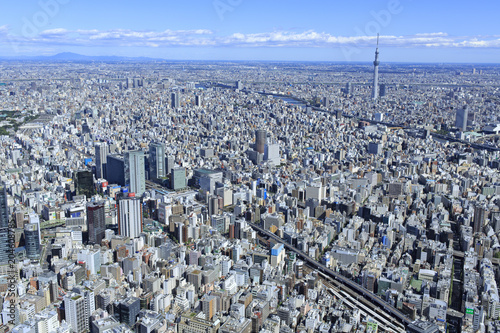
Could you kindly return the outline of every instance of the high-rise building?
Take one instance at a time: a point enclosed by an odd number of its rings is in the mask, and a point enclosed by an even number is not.
[[[480,325],[484,323],[485,313],[483,306],[477,306],[476,308],[475,306],[473,317],[473,331],[475,332],[479,331],[480,327]]]
[[[380,87],[379,96],[381,97],[385,97],[386,95],[386,91],[387,89],[386,84],[381,84]]]
[[[40,255],[40,244],[39,225],[34,223],[27,223],[24,227],[26,255],[28,259],[39,259]]]
[[[171,175],[170,180],[172,189],[177,190],[182,189],[186,187],[186,169],[184,168],[175,168],[171,170]]]
[[[201,96],[200,95],[196,95],[195,98],[195,106],[201,106],[202,104],[201,100]]]
[[[177,92],[173,92],[171,95],[171,106],[172,108],[176,108],[180,107],[179,94]]]
[[[9,257],[9,241],[8,237],[9,231],[9,211],[7,199],[7,195],[6,188],[4,184],[0,184],[0,264],[7,264]]]
[[[169,175],[170,175],[171,171],[175,166],[175,157],[173,156],[167,156],[165,159],[166,169],[165,173]]]
[[[125,185],[125,176],[124,172],[125,168],[125,163],[123,158],[119,155],[108,155],[107,157],[106,174],[106,178],[110,184],[117,184],[123,186]]]
[[[368,153],[371,154],[379,155],[382,153],[382,149],[383,147],[381,143],[371,142],[370,142],[368,146]]]
[[[352,95],[352,86],[350,82],[347,82],[344,89],[345,95],[349,96]]]
[[[35,332],[40,333],[44,333],[57,332],[57,329],[61,326],[58,319],[58,315],[56,311],[46,309],[41,312],[36,314],[35,315],[35,322],[36,320]]]
[[[97,179],[102,178],[106,178],[107,155],[107,152],[108,148],[107,143],[96,143],[95,148],[95,153],[96,173],[96,177]]]
[[[206,294],[205,293],[201,299],[201,307],[202,311],[205,315],[206,320],[211,320],[216,312],[217,310],[217,298],[214,296]]]
[[[165,148],[164,144],[158,143],[152,143],[149,147],[149,168],[150,172],[148,177],[153,180],[166,176],[165,167]]]
[[[80,170],[75,173],[75,180],[76,194],[79,195],[84,195],[88,198],[91,198],[94,194],[94,184],[93,175],[90,171],[84,170]]]
[[[84,299],[85,310],[86,316],[84,317],[88,328],[90,325],[90,317],[92,313],[96,310],[95,303],[95,296],[94,291],[82,286],[76,286],[78,287],[74,287],[72,291],[77,293],[79,295]],[[99,251],[96,251],[97,255],[98,257],[99,255]],[[99,262],[99,266],[100,268],[100,264]]]
[[[77,255],[77,259],[80,263],[85,264],[85,268],[88,274],[92,274],[93,275],[97,274],[100,270],[101,264],[101,259],[99,250],[83,249],[81,249],[79,253]]]
[[[86,302],[83,296],[75,293],[71,293],[66,295],[64,299],[65,315],[65,319],[68,323],[71,328],[73,332],[78,333],[85,332],[89,330],[89,323],[88,319],[90,315],[87,312]]]
[[[267,137],[267,132],[264,130],[256,130],[255,134],[256,138],[255,145],[255,149],[258,153],[263,154],[264,154],[265,150],[266,139]]]
[[[372,99],[377,100],[379,96],[378,74],[378,70],[379,62],[378,57],[379,53],[378,48],[379,39],[379,35],[377,33],[377,45],[375,53],[375,59],[373,63],[374,65],[374,76],[372,92]]]
[[[468,107],[466,106],[462,109],[460,109],[456,111],[455,127],[459,129],[461,131],[466,131],[467,126],[468,112]]]
[[[275,143],[265,143],[264,161],[268,161],[270,164],[275,165],[280,165],[280,161],[279,144]]]
[[[106,226],[105,215],[105,211],[104,202],[94,202],[87,204],[87,221],[89,237],[89,242],[100,245],[103,238],[104,238]]]
[[[137,320],[137,317],[140,311],[140,299],[135,297],[130,297],[123,301],[119,305],[119,314],[120,322],[125,324],[132,328],[135,324]]]
[[[125,154],[124,159],[124,168],[125,186],[129,186],[129,191],[136,194],[138,196],[142,196],[146,189],[145,186],[145,168],[144,153],[141,151],[130,151]]]
[[[485,207],[479,206],[479,205],[475,207],[474,207],[473,228],[473,232],[476,233],[481,232],[485,221],[488,214],[488,212]]]
[[[119,235],[134,238],[138,237],[142,231],[142,217],[143,219],[141,199],[134,197],[130,197],[126,198],[122,198],[118,200],[118,231]]]

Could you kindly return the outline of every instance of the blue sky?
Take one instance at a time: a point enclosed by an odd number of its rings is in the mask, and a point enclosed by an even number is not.
[[[380,62],[443,62],[500,63],[500,26],[497,22],[500,11],[500,1],[463,1],[391,0],[316,1],[278,0],[164,0],[160,1],[102,0],[32,0],[12,1],[0,0],[0,55],[7,56],[36,55],[50,55],[62,52],[74,52],[87,55],[143,56],[170,59],[218,60],[372,61],[377,33],[380,33]]]

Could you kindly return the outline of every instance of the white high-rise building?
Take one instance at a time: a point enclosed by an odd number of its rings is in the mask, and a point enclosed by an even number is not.
[[[275,166],[280,164],[279,144],[275,143],[267,143],[265,146],[264,157],[264,161],[268,161],[270,163]]]
[[[134,238],[138,237],[142,231],[142,210],[141,199],[133,197],[123,198],[118,201],[118,229],[119,235]]]
[[[100,252],[101,251],[97,250],[82,249],[77,255],[77,260],[85,262],[86,267],[87,268],[85,269],[91,273],[89,274],[96,275],[98,271],[100,271],[101,262],[100,258]]]
[[[73,332],[78,333],[84,332],[89,330],[89,314],[87,313],[87,309],[85,297],[81,295],[74,293],[70,293],[65,296],[64,300],[66,321],[67,321]]]
[[[45,310],[35,315],[36,323],[36,333],[49,333],[57,331],[60,326],[58,318],[57,312],[53,310],[51,311]]]
[[[139,196],[142,196],[146,189],[145,186],[145,166],[144,153],[141,151],[130,151],[125,154],[124,159],[124,170],[125,185],[129,186],[129,190]]]

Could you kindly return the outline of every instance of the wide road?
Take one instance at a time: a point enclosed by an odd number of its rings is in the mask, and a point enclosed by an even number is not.
[[[383,309],[401,322],[405,327],[413,322],[397,309],[377,296],[372,292],[354,282],[347,278],[328,268],[324,265],[315,260],[300,250],[285,242],[276,235],[268,231],[253,223],[248,224],[255,230],[267,236],[277,242],[283,244],[289,250],[294,252],[311,266],[323,273],[340,282],[364,297],[378,307]]]

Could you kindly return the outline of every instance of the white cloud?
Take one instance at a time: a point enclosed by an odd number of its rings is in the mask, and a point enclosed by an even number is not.
[[[278,31],[248,34],[236,33],[226,36],[217,35],[214,31],[205,29],[184,30],[140,31],[125,29],[97,30],[69,30],[60,28],[41,31],[33,37],[15,35],[9,31],[8,26],[4,25],[0,27],[0,41],[12,41],[28,47],[45,47],[54,45],[119,47],[124,46],[147,47],[175,47],[179,46],[208,47],[321,47],[325,48],[346,47],[372,48],[376,41],[376,36],[338,36],[327,33],[310,30],[300,32]],[[500,41],[499,36],[451,36],[444,32],[430,32],[411,35],[380,35],[380,43],[381,47],[434,48],[500,48]]]

